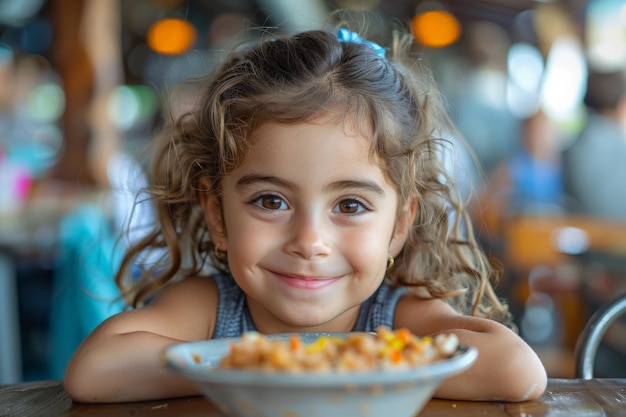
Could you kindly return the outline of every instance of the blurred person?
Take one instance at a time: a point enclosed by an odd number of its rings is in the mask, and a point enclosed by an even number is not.
[[[563,152],[565,187],[578,204],[581,214],[612,220],[626,220],[626,162],[626,79],[623,71],[605,73],[590,71],[588,78],[587,89],[584,102],[588,110],[587,118],[584,127],[572,145]]]
[[[562,214],[569,210],[569,199],[564,187],[560,149],[565,136],[552,119],[544,112],[540,110],[521,121],[521,148],[494,168],[487,178],[478,195],[476,202],[477,212],[476,216],[484,216],[484,221],[479,222],[487,228],[487,233],[494,235],[501,232],[503,221],[517,214]]]

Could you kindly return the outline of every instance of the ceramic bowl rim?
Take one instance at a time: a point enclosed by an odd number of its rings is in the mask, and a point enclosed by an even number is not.
[[[428,364],[420,365],[411,368],[369,371],[305,372],[298,373],[223,369],[217,367],[217,361],[226,353],[230,343],[240,338],[213,339],[193,342],[184,342],[171,345],[163,350],[163,359],[166,367],[178,374],[200,383],[216,383],[222,385],[281,387],[344,387],[348,385],[358,387],[375,385],[422,384],[437,383],[449,376],[459,373],[471,366],[478,356],[477,348],[461,345],[456,354],[449,358]],[[349,333],[341,332],[309,332],[299,334],[306,344],[322,336],[333,336],[344,337]],[[293,333],[266,335],[272,339],[288,339]]]

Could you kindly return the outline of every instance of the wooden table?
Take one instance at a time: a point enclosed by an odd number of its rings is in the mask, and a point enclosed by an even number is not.
[[[418,417],[452,417],[456,416],[471,417],[475,416],[486,417],[573,417],[577,416],[594,417],[609,417],[626,416],[626,379],[550,379],[547,390],[538,400],[518,403],[453,401],[433,399],[427,404]],[[215,417],[222,416],[214,406],[202,397],[185,398],[169,400],[114,404],[83,404],[73,403],[63,390],[62,381],[42,381],[28,383],[0,385],[0,416],[128,416],[141,417],[192,416]]]

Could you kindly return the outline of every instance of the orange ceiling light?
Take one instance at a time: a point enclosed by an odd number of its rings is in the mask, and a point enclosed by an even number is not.
[[[446,47],[454,43],[459,39],[461,32],[461,26],[458,20],[450,13],[440,10],[433,10],[421,13],[414,16],[412,20],[413,31],[416,40],[425,46],[436,48]]]
[[[149,29],[147,35],[147,43],[153,50],[161,54],[172,55],[180,54],[190,49],[195,41],[196,37],[196,31],[193,25],[182,19],[169,18],[156,21]]]

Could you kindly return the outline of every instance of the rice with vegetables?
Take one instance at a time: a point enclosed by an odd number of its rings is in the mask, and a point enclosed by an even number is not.
[[[273,339],[256,332],[245,333],[238,341],[231,343],[228,354],[221,359],[220,368],[292,372],[313,371],[366,371],[386,369],[404,369],[434,362],[451,357],[457,352],[459,345],[458,338],[453,334],[440,334],[434,337],[418,337],[406,329],[391,330],[385,327],[379,327],[376,333],[366,333],[360,332],[350,333],[343,339],[330,334],[322,336],[312,343],[304,343],[296,332],[286,340]]]

